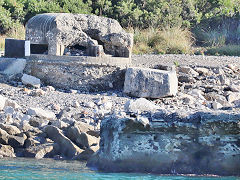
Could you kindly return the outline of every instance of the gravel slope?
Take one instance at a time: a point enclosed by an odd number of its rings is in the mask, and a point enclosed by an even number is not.
[[[176,55],[172,54],[164,55],[156,55],[153,54],[149,55],[133,55],[132,58],[132,62],[133,66],[150,67],[154,67],[154,66],[159,64],[166,65],[170,65],[170,66],[174,65],[174,62],[178,62],[179,65],[185,65],[202,66],[221,67],[225,66],[228,64],[234,64],[238,66],[240,66],[240,57],[230,56],[212,56],[192,55]]]

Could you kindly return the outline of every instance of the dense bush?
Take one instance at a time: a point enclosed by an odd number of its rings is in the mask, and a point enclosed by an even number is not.
[[[171,44],[176,44],[177,43],[172,36],[173,33],[172,28],[175,32],[180,27],[183,29],[189,28],[194,33],[197,45],[204,46],[220,47],[226,44],[240,44],[240,27],[239,23],[240,19],[240,0],[120,0],[122,1],[116,0],[0,0],[0,33],[12,32],[23,25],[32,17],[37,14],[51,12],[82,13],[94,14],[113,18],[119,21],[123,27],[135,29],[135,40],[141,36],[140,34],[148,34],[149,29],[154,29],[157,33],[155,37],[152,37],[153,41],[149,44],[149,39],[144,39],[141,44],[139,40],[134,42],[138,43],[138,48],[144,52],[155,51],[161,53],[175,52],[180,53],[184,53],[190,50],[175,48],[170,48]],[[164,43],[169,45],[169,49],[158,50],[162,48],[155,48],[158,46],[163,46]],[[184,34],[185,39],[189,39],[188,35]],[[168,42],[167,37],[172,40]],[[157,41],[162,41],[162,45]],[[167,32],[165,28],[171,28],[167,30]],[[178,37],[178,34],[173,35]],[[184,33],[186,30],[182,30]],[[186,42],[181,44],[187,44]]]
[[[114,0],[37,0],[0,0],[0,24],[3,31],[7,30],[13,23],[26,23],[27,20],[38,13],[53,12],[90,13],[115,18],[125,27],[129,27],[129,26],[141,28],[141,29],[150,27],[159,28],[168,26],[169,27],[183,26],[186,27],[192,27],[201,22],[207,19],[214,18],[230,17],[239,16],[240,10],[240,0],[120,0],[122,1]]]

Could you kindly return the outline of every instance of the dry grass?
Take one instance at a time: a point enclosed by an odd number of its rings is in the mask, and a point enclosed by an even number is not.
[[[133,53],[136,54],[154,53],[159,54],[183,54],[192,53],[192,46],[194,42],[194,39],[191,32],[189,30],[176,27],[174,28],[166,28],[161,30],[157,29],[150,28],[145,30],[133,29],[129,30],[130,32],[134,32],[134,42]]]
[[[16,29],[10,31],[3,35],[0,35],[0,50],[4,50],[5,44],[5,38],[10,38],[21,39],[25,39],[25,29],[23,25],[19,25]]]

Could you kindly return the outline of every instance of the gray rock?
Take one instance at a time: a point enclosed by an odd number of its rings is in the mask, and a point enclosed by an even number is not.
[[[216,110],[217,110],[223,107],[221,103],[217,102],[214,101],[212,104],[213,109]]]
[[[221,74],[223,75],[219,75],[219,79],[222,85],[230,85],[230,80],[225,76],[227,75]]]
[[[6,102],[5,106],[9,106],[15,109],[20,109],[20,107],[17,102],[9,99],[7,99]]]
[[[145,112],[150,112],[155,111],[160,108],[160,107],[156,105],[152,102],[147,100],[148,99],[142,98],[141,98],[134,100],[135,101],[131,100],[127,101],[124,107],[125,107],[125,111],[128,112],[140,113]]]
[[[0,96],[0,111],[4,109],[3,108],[5,107],[5,105],[7,98],[6,98],[1,95]]]
[[[21,73],[22,73],[26,65],[26,59],[22,59],[8,58],[2,58],[4,59],[0,59],[0,73],[8,75],[15,75]]]
[[[34,117],[29,120],[29,125],[31,125],[31,126],[39,128],[44,126],[48,125],[49,121],[45,119]]]
[[[56,128],[58,127],[50,126],[46,126],[44,129],[44,131],[50,139],[51,139],[56,143],[59,145],[60,149],[59,149],[61,153],[62,154],[68,158],[72,158],[82,152],[84,151],[82,150],[78,147],[69,139],[65,136],[63,134],[60,129]]]
[[[2,144],[7,145],[8,143],[8,138],[9,134],[5,131],[0,128],[0,144]]]
[[[202,68],[198,67],[200,68],[195,68],[195,69],[199,74],[204,75],[208,75],[209,73],[209,69],[205,68]]]
[[[21,79],[23,84],[28,85],[30,85],[37,88],[40,88],[41,83],[40,79],[37,78],[33,76],[25,74],[24,73]]]
[[[8,144],[14,148],[20,148],[24,146],[25,138],[24,137],[14,136],[13,135],[9,135],[8,138]]]
[[[15,153],[14,155],[14,150],[11,146],[7,145],[4,145],[0,144],[0,156],[5,157],[16,157]]]
[[[22,133],[21,132],[16,126],[4,124],[2,123],[0,123],[0,127],[1,129],[6,131],[9,135],[14,135]]]
[[[99,144],[99,141],[100,139],[93,136],[86,134],[87,130],[88,129],[77,126],[72,126],[72,127],[68,129],[67,134],[68,137],[77,145],[83,149],[84,149],[88,148],[94,144]],[[86,132],[83,132],[84,131]]]
[[[186,66],[181,66],[178,68],[179,72],[180,72],[192,75],[193,76],[197,76],[200,74],[191,68],[192,67]]]
[[[27,114],[29,115],[33,115],[38,117],[43,118],[50,120],[52,120],[56,118],[55,113],[54,113],[50,111],[44,110],[40,108],[30,108],[27,110]]]
[[[169,96],[175,96],[178,90],[178,82],[176,74],[176,72],[172,71],[165,71],[153,69],[143,68],[128,68],[125,75],[124,90],[124,92],[130,95],[138,97],[142,97],[157,98]]]
[[[54,144],[50,143],[46,143],[48,144],[44,144],[36,146],[32,146],[24,150],[24,157],[32,157],[38,159],[40,159],[48,156],[48,153],[49,155],[52,151],[53,153],[54,148]]]

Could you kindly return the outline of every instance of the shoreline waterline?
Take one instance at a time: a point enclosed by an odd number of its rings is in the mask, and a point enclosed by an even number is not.
[[[204,180],[212,180],[216,179],[221,180],[236,180],[240,178],[240,177],[221,177],[213,175],[196,175],[192,174],[186,175],[169,175],[153,174],[131,173],[110,173],[100,172],[92,169],[86,166],[86,162],[82,161],[63,160],[45,159],[23,158],[2,158],[0,161],[0,179],[95,179],[138,179],[149,180],[153,179],[170,180],[180,180],[185,179],[189,180],[193,179]]]

